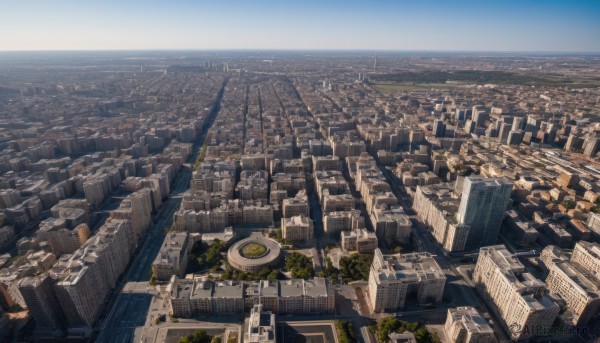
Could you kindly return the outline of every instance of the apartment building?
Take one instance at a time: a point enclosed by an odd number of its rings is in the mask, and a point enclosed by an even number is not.
[[[176,317],[189,317],[195,314],[226,315],[243,313],[244,309],[248,310],[257,304],[262,304],[265,311],[282,314],[330,313],[334,311],[335,305],[334,291],[325,278],[316,278],[308,280],[298,279],[275,281],[242,282],[234,281],[226,281],[212,282],[199,277],[192,279],[179,279],[172,277],[170,285],[171,292],[168,300],[171,314]]]
[[[453,343],[490,343],[494,342],[494,332],[487,322],[474,307],[459,307],[449,309],[444,327],[445,334],[448,340]]]
[[[392,254],[384,256],[380,250],[376,248],[368,280],[369,304],[373,312],[393,312],[404,308],[407,296],[411,293],[415,294],[419,304],[440,302],[442,298],[446,280],[444,272],[432,255],[428,253]]]
[[[365,227],[365,218],[361,214],[361,210],[354,210],[350,211],[336,211],[328,213],[323,215],[323,222],[324,232],[329,235],[336,236],[342,231],[350,231],[355,229],[359,229]]]
[[[249,318],[247,321],[247,329],[244,335],[244,343],[276,343],[276,329],[275,314],[269,311],[263,311],[261,304],[257,304],[251,309]]]
[[[313,221],[308,217],[301,215],[293,216],[289,218],[282,218],[281,221],[282,232],[282,236],[286,241],[295,242],[308,242],[312,240],[314,234]]]
[[[525,267],[502,245],[498,245],[481,248],[473,275],[473,279],[484,299],[501,320],[500,324],[506,332],[512,339],[517,341],[531,338],[537,332],[532,328],[550,328],[561,308],[547,296],[548,290],[544,283],[525,271]]]
[[[188,238],[188,233],[184,232],[175,232],[167,234],[158,254],[155,259],[152,265],[152,273],[158,281],[169,281],[172,275],[177,275],[182,277],[187,266],[188,256],[187,256],[193,245],[193,242],[190,242]],[[193,236],[200,239],[198,235]]]
[[[341,247],[346,251],[355,251],[359,253],[372,254],[378,246],[378,240],[376,234],[367,230],[363,228],[364,229],[357,229],[350,231],[341,231]]]
[[[370,216],[373,227],[378,240],[390,243],[398,241],[407,242],[410,240],[412,224],[409,217],[404,212],[403,208],[400,206],[395,206],[391,207],[387,205],[382,205],[374,208]]]
[[[566,261],[551,264],[549,273],[546,279],[547,286],[550,293],[558,296],[565,301],[567,307],[572,315],[571,324],[578,326],[586,325],[592,316],[597,315],[600,311],[600,284],[589,275],[587,271],[577,264]]]

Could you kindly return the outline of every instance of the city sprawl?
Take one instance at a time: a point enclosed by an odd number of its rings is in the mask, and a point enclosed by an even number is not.
[[[201,331],[217,342],[342,342],[500,342],[519,341],[596,342],[600,337],[600,57],[596,55],[551,54],[262,51],[186,51],[140,52],[76,52],[0,53],[0,332],[0,341],[188,342]]]

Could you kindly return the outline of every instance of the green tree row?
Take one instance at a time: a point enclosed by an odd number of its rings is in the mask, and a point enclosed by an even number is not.
[[[272,281],[277,280],[282,278],[282,274],[281,274],[279,269],[273,269],[265,268],[261,269],[258,273],[250,273],[237,270],[229,266],[221,275],[221,279],[226,280],[251,281],[267,280]]]
[[[208,335],[206,331],[201,329],[198,329],[191,335],[186,336],[179,339],[179,343],[221,343],[221,338],[219,337],[213,337],[209,335]]]
[[[338,339],[339,343],[352,343],[357,342],[353,324],[345,320],[334,320],[335,325]]]
[[[194,171],[198,169],[201,163],[205,158],[207,149],[207,145],[205,144],[204,144],[201,149],[197,159],[196,160],[193,169]]]

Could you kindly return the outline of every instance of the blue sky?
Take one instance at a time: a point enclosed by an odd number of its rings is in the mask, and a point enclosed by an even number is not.
[[[306,0],[294,2],[285,0],[275,1],[250,0],[242,1],[215,0],[211,1],[121,0],[92,1],[88,0],[5,0],[0,5],[0,50],[70,50],[135,49],[348,49],[371,50],[463,50],[486,51],[589,51],[600,52],[600,1],[487,0],[471,1],[400,0],[386,1],[320,1]]]

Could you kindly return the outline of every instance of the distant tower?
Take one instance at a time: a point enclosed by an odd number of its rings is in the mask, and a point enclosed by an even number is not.
[[[374,64],[373,68],[374,72],[377,68],[377,55],[375,54]]]

